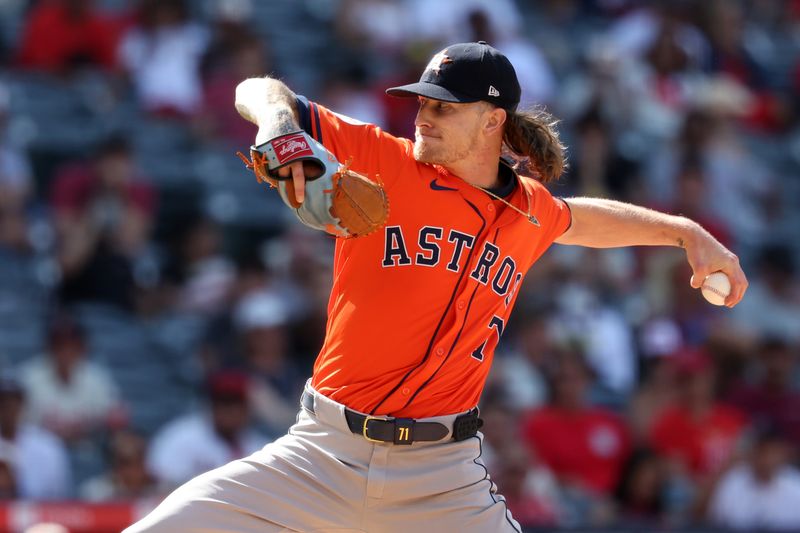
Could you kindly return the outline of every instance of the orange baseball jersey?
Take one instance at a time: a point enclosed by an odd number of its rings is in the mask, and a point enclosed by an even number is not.
[[[418,163],[413,156],[413,142],[394,137],[373,125],[361,123],[335,113],[300,96],[296,101],[302,127],[342,161],[352,158],[352,169],[384,183],[391,209],[386,227],[372,235],[351,239],[337,239],[325,341],[315,363],[312,384],[317,391],[353,409],[370,414],[417,418],[463,412],[477,405],[491,365],[494,350],[502,334],[525,273],[571,222],[569,207],[535,180],[514,175],[519,184],[506,200],[534,218],[529,219],[438,166]],[[501,171],[514,174],[503,162]]]

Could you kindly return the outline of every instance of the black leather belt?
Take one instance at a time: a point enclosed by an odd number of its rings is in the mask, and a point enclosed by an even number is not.
[[[448,427],[443,424],[434,422],[420,422],[414,419],[406,418],[382,417],[360,414],[345,407],[345,416],[349,429],[355,434],[361,435],[369,441],[406,445],[422,441],[437,441],[443,439],[449,432]],[[458,416],[453,423],[452,438],[457,441],[461,441],[476,435],[483,423],[476,408],[469,412]],[[311,413],[314,413],[314,399],[311,393],[304,391],[301,397],[301,406]]]

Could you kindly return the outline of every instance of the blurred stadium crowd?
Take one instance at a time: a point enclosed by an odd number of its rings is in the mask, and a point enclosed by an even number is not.
[[[448,43],[484,39],[507,54],[517,68],[526,104],[541,104],[562,119],[560,130],[569,147],[570,170],[552,189],[556,195],[607,196],[693,217],[739,255],[752,284],[743,302],[733,310],[711,307],[689,285],[690,269],[678,249],[590,250],[555,246],[529,273],[483,398],[487,462],[516,519],[528,527],[691,526],[800,530],[800,273],[800,2],[793,0],[537,0],[96,0],[3,0],[0,8],[0,499],[105,501],[155,499],[192,476],[259,448],[293,423],[300,393],[324,334],[332,239],[298,226],[272,191],[262,189],[233,153],[250,145],[256,131],[233,110],[234,87],[241,79],[271,73],[322,105],[404,136],[412,136],[416,102],[386,98],[383,88],[417,79],[430,55]]]

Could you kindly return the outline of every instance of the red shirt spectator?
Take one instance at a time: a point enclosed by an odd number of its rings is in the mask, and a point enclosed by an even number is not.
[[[553,383],[553,404],[536,410],[523,419],[521,435],[537,456],[564,482],[600,493],[610,493],[615,488],[623,465],[630,451],[630,437],[621,420],[608,410],[589,406],[586,400],[591,372],[582,359],[576,356],[562,356]]]
[[[231,95],[235,94],[236,87],[242,80],[253,77],[259,77],[272,70],[261,41],[248,35],[242,35],[239,41],[219,44],[210,56],[225,58],[217,60],[217,64],[204,83],[204,102],[201,125],[205,127],[209,135],[240,147],[247,147],[253,142],[257,128],[247,121],[243,121],[234,107],[230,103]]]
[[[117,39],[120,27],[119,23],[94,11],[91,0],[49,0],[38,3],[31,11],[23,31],[18,60],[20,65],[47,70],[59,70],[84,63],[94,64],[109,69],[115,66]]]
[[[90,164],[77,164],[65,166],[55,177],[51,195],[51,204],[57,215],[61,217],[66,216],[79,217],[92,215],[97,216],[102,210],[93,204],[104,199],[113,199],[116,206],[132,210],[149,219],[155,215],[156,193],[152,185],[138,173],[128,141],[120,137],[111,137],[97,147],[94,159]]]
[[[55,177],[51,199],[55,214],[54,220],[58,241],[57,255],[63,276],[59,291],[62,302],[89,301],[107,302],[127,310],[134,309],[135,281],[133,275],[133,263],[145,250],[154,221],[156,197],[155,190],[138,176],[134,160],[127,142],[121,138],[111,138],[98,147],[97,154],[88,166],[64,170]]]
[[[612,413],[600,408],[588,408],[578,411],[571,411],[555,406],[547,406],[535,412],[524,422],[523,435],[527,443],[534,448],[543,462],[563,480],[573,480],[598,492],[609,493],[617,485],[619,473],[630,449],[629,437],[623,423]]]
[[[711,407],[708,412],[700,416],[694,416],[681,406],[674,406],[665,410],[656,423],[651,436],[652,443],[660,452],[677,458],[687,465],[693,474],[700,475],[716,472],[724,465],[732,453],[745,425],[745,420],[742,414],[734,408],[718,404]]]
[[[678,459],[694,477],[704,477],[719,471],[731,458],[746,426],[746,418],[741,412],[714,400],[714,371],[710,358],[702,352],[692,351],[676,356],[682,390],[676,404],[665,409],[655,422],[650,436],[651,446],[662,454]]]
[[[82,215],[92,207],[92,203],[105,192],[106,187],[99,175],[83,165],[73,165],[65,168],[58,174],[53,186],[52,199],[52,206],[58,214]],[[155,191],[149,183],[142,181],[131,181],[120,185],[116,193],[118,197],[124,199],[126,206],[139,212],[149,218],[155,214]]]

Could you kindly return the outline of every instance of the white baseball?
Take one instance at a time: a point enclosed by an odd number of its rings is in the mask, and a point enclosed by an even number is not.
[[[705,278],[701,287],[702,294],[707,301],[714,305],[720,306],[724,305],[726,297],[730,294],[731,286],[730,280],[725,273],[719,271],[711,274]]]

